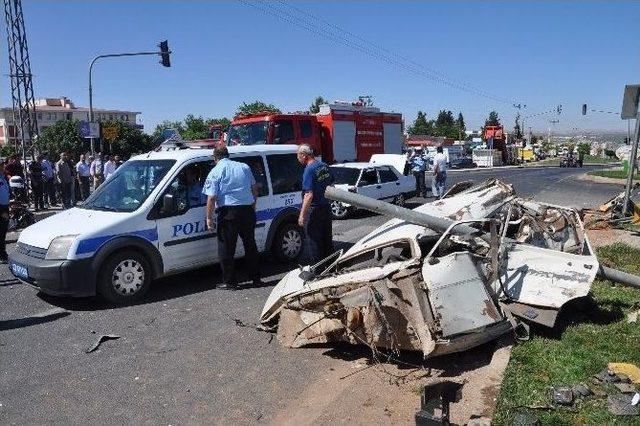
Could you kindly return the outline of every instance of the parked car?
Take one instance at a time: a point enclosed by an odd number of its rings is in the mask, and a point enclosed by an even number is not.
[[[472,158],[468,157],[461,157],[463,156],[451,159],[450,164],[450,168],[456,168],[460,169],[465,168],[470,168],[477,167],[473,161]]]
[[[354,162],[330,166],[336,187],[345,190],[381,200],[389,201],[401,206],[405,205],[405,200],[411,197],[415,191],[415,179],[411,176],[406,176],[401,173],[393,166],[385,164]],[[349,205],[335,201],[331,203],[332,216],[336,219],[346,218],[355,208]]]

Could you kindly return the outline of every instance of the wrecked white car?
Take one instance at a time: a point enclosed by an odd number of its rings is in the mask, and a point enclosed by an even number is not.
[[[512,186],[497,180],[490,180],[435,202],[410,210],[351,194],[343,194],[331,187],[327,192],[328,197],[350,197],[349,202],[396,217],[363,238],[346,252],[339,251],[316,265],[290,271],[273,290],[263,309],[261,321],[266,324],[278,322],[278,338],[286,347],[298,347],[310,344],[341,341],[381,348],[421,351],[427,357],[464,350],[491,340],[515,328],[523,320],[553,327],[559,310],[570,300],[587,295],[598,270],[598,262],[589,244],[579,217],[574,210],[516,198]]]

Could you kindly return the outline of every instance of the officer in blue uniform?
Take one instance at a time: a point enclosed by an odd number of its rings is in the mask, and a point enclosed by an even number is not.
[[[218,250],[223,276],[223,284],[217,288],[233,290],[237,289],[237,281],[234,267],[234,258],[238,236],[242,239],[248,269],[252,277],[254,286],[261,286],[258,251],[255,240],[255,232],[256,220],[255,205],[258,192],[255,179],[249,166],[229,159],[229,153],[226,146],[215,147],[213,155],[216,165],[210,172],[205,182],[203,193],[208,196],[206,210],[206,219],[207,229],[214,229],[213,219],[214,209],[217,215],[217,232]]]
[[[6,236],[9,220],[9,200],[10,196],[9,185],[5,175],[5,164],[3,158],[0,162],[0,263],[7,263],[8,257],[6,250]]]
[[[416,195],[426,198],[426,187],[425,180],[426,166],[426,162],[422,155],[414,151],[410,159],[411,169],[416,181]]]

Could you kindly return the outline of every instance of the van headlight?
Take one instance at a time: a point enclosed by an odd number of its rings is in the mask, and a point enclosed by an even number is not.
[[[76,239],[77,235],[68,235],[54,238],[50,244],[47,251],[45,258],[47,260],[63,260],[67,259],[70,247]]]

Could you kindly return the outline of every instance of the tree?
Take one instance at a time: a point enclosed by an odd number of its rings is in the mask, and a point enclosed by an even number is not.
[[[521,130],[520,121],[520,114],[518,113],[515,120],[514,133],[514,137],[519,140],[523,138],[523,135]]]
[[[426,114],[422,111],[418,111],[417,116],[412,126],[410,126],[407,130],[410,135],[428,135],[432,133],[433,129],[432,122],[428,122],[426,118]]]
[[[181,121],[175,121],[165,120],[157,125],[152,134],[153,140],[157,140],[161,135],[164,130],[169,129],[175,129],[180,133],[181,137],[185,130],[184,126]]]
[[[101,124],[104,126],[115,126],[117,130],[117,134],[116,138],[110,141],[104,140],[103,144],[105,148],[103,152],[113,155],[118,155],[124,158],[128,158],[133,154],[148,152],[154,148],[153,139],[151,136],[144,133],[138,128],[121,121],[112,121]]]
[[[210,127],[201,116],[197,117],[189,113],[184,120],[184,129],[181,135],[185,140],[192,140],[203,139],[207,138],[209,131]]]
[[[319,96],[315,98],[314,102],[310,105],[309,110],[310,113],[316,114],[318,113],[320,109],[320,105],[325,104],[328,102],[321,96]]]
[[[208,126],[218,125],[221,126],[224,131],[226,131],[230,125],[232,121],[225,117],[221,117],[223,118],[217,118],[209,119],[206,121]]]
[[[500,120],[496,111],[491,111],[488,118],[485,122],[485,127],[488,126],[496,126],[500,125]]]
[[[259,101],[255,101],[251,103],[242,102],[244,103],[236,109],[236,115],[246,115],[257,114],[263,112],[270,112],[278,114],[282,112],[272,104],[267,104],[263,102]]]
[[[37,144],[39,152],[47,154],[52,160],[57,160],[62,152],[71,152],[76,159],[80,154],[87,152],[90,148],[90,144],[89,139],[85,139],[81,138],[78,127],[79,125],[79,120],[61,120],[48,127],[39,135]]]
[[[577,152],[580,158],[584,157],[584,156],[589,154],[591,150],[591,145],[586,142],[582,142],[577,144]]]
[[[458,117],[456,120],[455,124],[458,129],[460,129],[461,132],[464,132],[466,129],[465,121],[461,112],[459,112]]]

